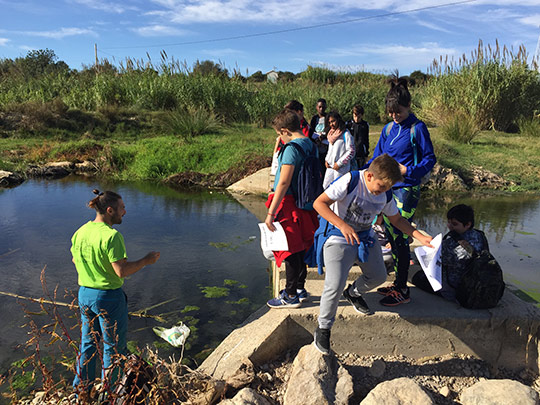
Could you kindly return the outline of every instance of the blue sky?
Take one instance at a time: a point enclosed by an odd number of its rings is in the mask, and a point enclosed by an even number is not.
[[[444,54],[457,59],[464,53],[468,55],[476,48],[480,38],[486,44],[494,45],[496,40],[509,47],[524,44],[531,58],[535,53],[540,30],[540,0],[483,0],[410,12],[406,11],[453,3],[449,0],[413,0],[406,2],[390,0],[267,0],[263,1],[241,0],[129,0],[0,0],[0,58],[14,58],[25,55],[29,50],[49,48],[62,60],[77,69],[94,62],[94,43],[98,48],[98,56],[118,63],[128,57],[147,60],[148,54],[154,63],[160,60],[160,51],[191,66],[196,59],[220,61],[230,70],[237,68],[244,74],[274,69],[300,72],[308,66],[324,66],[335,69],[389,73],[397,69],[403,75],[415,70],[426,71],[434,58]],[[220,41],[204,41],[284,30],[294,31]],[[330,23],[336,23],[309,29],[294,30],[300,28]]]

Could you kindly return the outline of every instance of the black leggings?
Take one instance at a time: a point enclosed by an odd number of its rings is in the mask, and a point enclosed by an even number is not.
[[[304,287],[307,274],[307,267],[304,261],[305,252],[301,251],[290,255],[284,260],[285,264],[286,274],[286,285],[285,290],[289,296],[295,296],[297,293],[297,289],[303,289]]]

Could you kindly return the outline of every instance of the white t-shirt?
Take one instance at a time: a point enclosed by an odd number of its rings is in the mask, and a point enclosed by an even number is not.
[[[387,203],[387,197],[385,192],[378,195],[372,194],[368,189],[365,182],[365,170],[360,171],[358,185],[347,195],[347,189],[352,177],[350,173],[345,174],[331,184],[325,191],[325,192],[330,199],[336,201],[330,207],[334,213],[344,220],[348,224],[353,227],[356,232],[359,232],[371,229],[373,220],[381,212],[388,216],[396,215],[399,211],[393,198]],[[332,236],[330,240],[335,239],[336,240],[345,241],[344,237],[336,237]]]

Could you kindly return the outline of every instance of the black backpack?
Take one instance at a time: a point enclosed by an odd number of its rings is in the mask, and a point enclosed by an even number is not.
[[[321,168],[315,145],[312,145],[312,152],[308,155],[301,146],[294,142],[288,142],[282,150],[283,152],[287,146],[291,145],[300,153],[303,158],[303,161],[298,174],[297,185],[297,192],[294,196],[296,205],[299,208],[307,210],[313,210],[313,203],[318,196],[323,192],[322,181],[323,181]]]
[[[461,279],[456,289],[456,298],[463,307],[471,309],[486,309],[495,307],[503,295],[505,286],[502,269],[496,260],[489,251],[487,239],[482,231],[477,231],[482,233],[484,244],[487,248],[478,253],[469,245],[472,250],[472,257],[467,265],[466,270]],[[458,242],[461,240],[455,232],[450,232],[444,237],[449,236]]]

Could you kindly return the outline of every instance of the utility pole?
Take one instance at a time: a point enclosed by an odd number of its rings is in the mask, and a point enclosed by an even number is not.
[[[96,74],[98,73],[99,65],[98,55],[97,50],[97,43],[94,44],[95,60],[95,66]]]
[[[533,63],[536,63],[537,72],[538,70],[540,73],[540,36],[539,34],[535,55],[533,59]],[[540,24],[539,27],[540,29]]]

